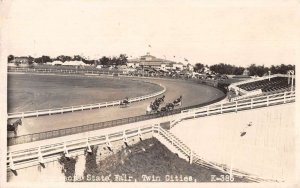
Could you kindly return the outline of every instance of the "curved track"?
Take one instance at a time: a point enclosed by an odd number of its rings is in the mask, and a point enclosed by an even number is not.
[[[127,108],[114,107],[101,109],[97,110],[81,111],[72,113],[52,115],[53,116],[43,116],[39,117],[27,118],[23,120],[23,126],[20,126],[18,132],[18,136],[35,133],[66,128],[88,124],[129,117],[141,115],[145,114],[146,106],[155,99],[151,99],[132,104]],[[188,82],[181,80],[175,80],[153,79],[149,78],[148,81],[155,83],[164,85],[167,88],[165,102],[171,102],[182,94],[183,98],[183,103],[182,107],[186,107],[211,101],[224,96],[223,92],[215,88],[209,86]]]
[[[156,84],[141,81],[137,81],[134,79],[120,79],[120,77],[89,76],[79,75],[48,75],[46,74],[42,75],[34,73],[35,74],[14,74],[8,73],[8,113],[29,112],[27,111],[33,112],[39,110],[48,111],[52,109],[63,108],[67,108],[73,106],[78,106],[90,104],[94,104],[118,100],[124,99],[125,97],[132,98],[139,97],[155,93],[164,89]]]

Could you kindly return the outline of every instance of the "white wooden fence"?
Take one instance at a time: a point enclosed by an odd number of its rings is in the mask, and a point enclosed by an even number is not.
[[[279,93],[263,96],[259,96],[247,99],[226,103],[216,105],[212,105],[204,107],[198,108],[189,109],[181,111],[181,114],[176,118],[177,122],[187,118],[193,118],[212,115],[221,114],[229,112],[237,112],[242,110],[246,110],[255,108],[264,107],[292,102],[295,102],[295,91],[291,91],[287,92]]]
[[[54,161],[61,157],[64,152],[66,157],[70,157],[75,156],[79,154],[83,154],[84,151],[91,152],[91,146],[105,144],[113,150],[113,146],[112,142],[120,140],[127,142],[127,139],[131,137],[138,136],[142,138],[144,134],[152,132],[157,128],[153,125],[146,125],[140,127],[131,129],[123,130],[105,135],[94,136],[92,137],[80,138],[73,140],[67,140],[63,142],[53,143],[46,145],[42,145],[38,147],[34,147],[21,150],[10,150],[7,154],[7,164],[8,168],[12,170],[16,170],[32,166],[43,164],[49,162]]]
[[[32,166],[40,165],[44,165],[45,163],[57,160],[64,154],[68,158],[83,154],[85,151],[91,153],[92,151],[91,146],[98,145],[105,145],[110,148],[114,150],[113,141],[122,141],[127,144],[129,138],[137,136],[143,140],[143,134],[152,133],[152,137],[159,137],[163,138],[179,151],[183,155],[188,157],[191,164],[195,164],[208,168],[215,169],[226,174],[229,174],[241,177],[245,177],[253,181],[267,181],[262,178],[242,172],[236,169],[230,171],[229,167],[219,164],[211,162],[208,160],[201,157],[194,152],[179,139],[174,135],[170,132],[162,128],[157,124],[152,125],[147,125],[136,128],[124,130],[106,135],[102,135],[98,136],[83,138],[57,143],[15,151],[9,151],[7,154],[7,165],[8,169],[15,171],[24,168]]]

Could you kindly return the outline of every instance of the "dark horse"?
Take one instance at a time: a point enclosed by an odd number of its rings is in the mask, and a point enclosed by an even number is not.
[[[166,106],[162,107],[160,111],[163,112],[165,112],[172,111],[174,108],[175,107],[173,103],[167,103]]]
[[[165,95],[164,95],[161,97],[156,99],[154,102],[156,102],[160,104],[163,102],[164,102]]]
[[[182,100],[182,96],[179,97],[179,98],[173,101],[173,104],[176,106],[181,106]]]
[[[17,120],[13,122],[13,120],[8,120],[7,123],[7,131],[13,131],[15,135],[17,135],[18,125],[22,125],[22,121],[21,119],[17,119]]]
[[[165,95],[161,96],[163,97],[157,98],[156,98],[152,104],[152,101],[148,107],[147,106],[146,114],[150,114],[157,113],[159,109],[159,106],[162,105],[160,104],[164,102]]]
[[[120,106],[123,107],[128,107],[129,105],[129,100],[127,96],[122,102],[121,100]]]

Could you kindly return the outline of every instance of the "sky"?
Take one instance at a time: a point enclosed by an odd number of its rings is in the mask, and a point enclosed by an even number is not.
[[[45,0],[41,1],[33,0],[14,0],[5,2],[5,12],[2,17],[3,45],[6,54],[12,54],[17,56],[28,55],[35,57],[46,55],[53,57],[60,55],[81,55],[93,59],[105,56],[117,56],[121,53],[125,53],[129,57],[138,57],[148,52],[152,55],[170,60],[181,61],[185,58],[192,64],[199,62],[210,65],[222,62],[240,66],[246,66],[252,63],[268,66],[275,64],[296,64],[297,58],[296,50],[300,43],[300,33],[298,1],[288,1],[272,0],[258,1],[254,0],[237,1],[229,0],[225,2],[220,0],[202,1],[167,0],[163,1],[153,0],[140,1],[136,0],[121,1],[113,0],[79,0],[71,1]]]

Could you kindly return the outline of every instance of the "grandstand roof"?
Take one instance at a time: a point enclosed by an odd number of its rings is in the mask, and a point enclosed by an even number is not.
[[[139,65],[152,66],[161,66],[161,64],[172,65],[172,64],[176,64],[176,62],[164,59],[158,58],[152,55],[149,54],[145,55],[144,55],[139,58],[131,59],[128,61],[132,63],[137,63],[137,62],[141,64]]]

